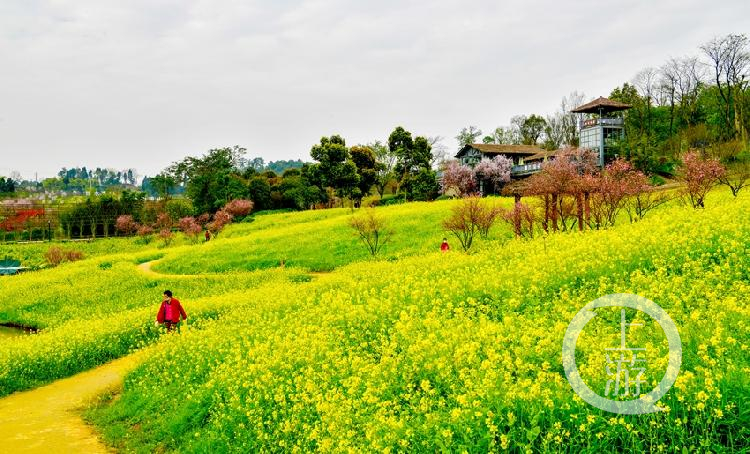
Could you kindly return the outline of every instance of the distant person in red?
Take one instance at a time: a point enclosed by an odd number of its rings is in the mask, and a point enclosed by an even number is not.
[[[211,238],[211,234],[209,230],[206,230],[205,233],[205,241],[208,242]]]
[[[447,238],[443,238],[442,245],[441,243],[440,249],[442,252],[446,252],[450,250],[450,247],[447,241]]]
[[[183,320],[187,320],[187,315],[178,299],[172,298],[172,292],[169,290],[164,290],[163,299],[158,313],[157,314],[157,324],[163,324],[168,331],[172,331],[173,327],[177,326],[178,328],[182,318]]]

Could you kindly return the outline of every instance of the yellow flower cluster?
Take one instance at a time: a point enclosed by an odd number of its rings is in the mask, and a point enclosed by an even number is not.
[[[118,263],[101,273],[132,281],[122,288],[146,288],[136,299],[159,293],[162,285],[184,285],[203,297],[185,305],[208,320],[179,336],[163,337],[146,362],[127,378],[122,398],[103,410],[109,425],[139,423],[143,434],[152,434],[151,443],[185,452],[325,451],[342,452],[481,452],[507,450],[524,452],[650,450],[687,446],[730,451],[750,444],[737,410],[747,399],[747,375],[750,370],[750,309],[746,304],[750,283],[750,216],[750,198],[718,199],[701,212],[678,206],[660,209],[642,221],[604,231],[550,235],[527,241],[488,241],[477,254],[442,253],[354,263],[306,281],[298,271],[285,270],[190,278],[180,282],[132,275],[132,263]],[[666,411],[642,416],[615,416],[595,410],[575,395],[566,380],[561,361],[561,344],[568,323],[582,306],[601,295],[625,292],[652,299],[669,313],[682,336],[683,364],[675,387],[658,403]],[[113,321],[98,328],[96,319],[85,317],[90,300],[84,295],[79,303],[63,298],[57,306],[68,320],[29,340],[19,340],[12,353],[0,353],[0,384],[29,377],[33,368],[49,364],[41,350],[55,357],[59,348],[67,358],[93,358],[95,349],[112,342],[129,347],[156,339],[158,334],[132,327],[151,314],[145,302],[133,302],[124,313],[106,312]],[[579,367],[582,378],[603,395],[608,380],[606,349],[619,343],[620,312],[604,310],[579,339]],[[649,392],[665,372],[667,350],[663,334],[648,316],[627,311],[628,321],[645,325],[628,331],[628,343],[645,349],[646,368],[641,393]],[[71,279],[94,279],[103,287],[119,284],[83,263],[49,275],[58,294]],[[166,268],[188,270],[196,262],[202,271],[209,255],[225,247],[218,241],[207,249],[182,249]],[[35,308],[3,299],[9,311],[26,311],[30,320],[38,316]],[[300,223],[286,217],[278,229],[300,229],[317,215]],[[243,225],[228,242],[237,248],[243,240]],[[427,205],[411,205],[416,223]],[[340,255],[340,249],[320,249],[318,254]],[[233,251],[231,260],[241,260],[241,251]]]
[[[747,398],[744,375],[750,365],[748,328],[750,309],[743,302],[750,289],[747,272],[750,266],[750,217],[736,215],[750,210],[750,200],[741,199],[699,212],[678,207],[666,209],[639,223],[601,232],[553,236],[528,242],[516,241],[472,255],[438,254],[389,262],[354,263],[312,283],[268,286],[239,297],[237,307],[200,332],[191,332],[159,346],[157,354],[128,380],[126,398],[113,411],[143,399],[148,412],[132,415],[156,428],[166,425],[197,436],[177,438],[181,451],[199,451],[219,446],[238,452],[261,450],[308,451],[480,451],[510,449],[528,451],[639,449],[706,444],[733,449],[748,443],[741,425],[726,425],[727,413],[736,414],[735,405]],[[574,395],[562,370],[560,354],[563,334],[573,315],[591,299],[615,292],[637,293],[655,301],[671,315],[683,339],[683,365],[677,384],[659,404],[665,411],[653,415],[612,417],[590,407]],[[619,344],[620,312],[605,312],[580,340],[580,375],[603,395],[607,380],[605,349]],[[643,322],[644,327],[630,329],[628,343],[645,347],[646,371],[640,394],[650,391],[665,372],[668,351],[662,332],[646,315],[628,312],[629,322]],[[175,382],[188,398],[182,403],[163,383]],[[201,409],[198,420],[188,409]]]

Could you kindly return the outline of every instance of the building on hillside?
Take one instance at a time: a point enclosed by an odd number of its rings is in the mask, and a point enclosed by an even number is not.
[[[491,159],[497,156],[504,156],[512,160],[513,164],[511,171],[511,176],[516,178],[529,175],[541,169],[541,165],[551,153],[537,146],[525,145],[489,144],[467,144],[459,150],[455,156],[461,164],[472,167],[479,163],[482,159]]]
[[[590,102],[571,110],[572,113],[586,114],[586,118],[581,119],[579,125],[580,133],[580,140],[579,147],[592,150],[598,154],[598,163],[601,168],[616,158],[612,145],[616,141],[624,138],[624,120],[623,116],[618,117],[611,115],[616,112],[623,112],[633,106],[604,98],[600,97]]]
[[[614,142],[624,137],[624,120],[622,116],[612,115],[617,112],[623,112],[632,106],[612,100],[600,97],[570,111],[582,115],[579,125],[580,148],[590,149],[597,153],[599,166],[603,167],[616,158],[613,148]],[[468,144],[463,146],[455,156],[461,164],[473,167],[483,159],[491,159],[499,155],[504,156],[512,160],[511,177],[515,179],[524,178],[540,171],[544,162],[554,159],[561,150],[549,151],[533,145],[479,144]]]

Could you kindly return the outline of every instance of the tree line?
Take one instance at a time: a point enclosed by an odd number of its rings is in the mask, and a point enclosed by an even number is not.
[[[264,166],[262,160],[245,158],[246,149],[239,146],[212,149],[200,157],[190,156],[171,165],[158,175],[148,179],[148,183],[161,198],[167,199],[180,190],[192,201],[195,213],[214,213],[231,200],[248,199],[253,201],[255,210],[284,209],[307,209],[317,207],[343,206],[345,200],[351,201],[352,206],[359,206],[364,197],[375,191],[383,198],[388,190],[398,200],[429,200],[436,197],[439,188],[436,173],[433,167],[435,161],[430,140],[423,136],[416,136],[399,125],[392,132],[385,143],[380,141],[348,147],[345,139],[339,135],[324,136],[309,149],[312,162],[286,168],[280,175]]]

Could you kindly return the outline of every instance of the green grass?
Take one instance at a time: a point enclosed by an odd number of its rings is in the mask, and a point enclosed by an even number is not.
[[[121,399],[88,413],[113,445],[127,451],[172,449],[183,452],[281,450],[401,450],[413,452],[456,451],[483,452],[500,449],[504,442],[514,451],[559,452],[659,451],[659,446],[696,451],[732,452],[748,446],[750,418],[742,407],[748,398],[746,372],[750,371],[749,336],[750,310],[741,302],[750,287],[750,218],[735,215],[750,208],[750,197],[735,201],[722,197],[706,211],[673,206],[642,222],[605,231],[555,235],[531,241],[487,242],[478,254],[417,254],[394,261],[350,263],[321,280],[300,286],[270,286],[239,299],[245,303],[233,316],[221,315],[209,330],[187,334],[159,350],[127,379]],[[670,413],[614,418],[575,399],[562,373],[559,350],[566,325],[579,308],[600,295],[619,292],[637,293],[656,301],[669,312],[679,328],[684,344],[682,379],[662,403],[670,406]],[[178,376],[185,398],[175,403],[165,398],[163,382]],[[589,357],[600,350],[600,334],[582,338],[580,346]],[[635,344],[652,341],[646,334],[633,333]],[[602,376],[593,372],[590,383],[600,383]],[[705,403],[699,392],[708,390]]]
[[[97,240],[40,242],[28,243],[0,243],[0,259],[7,256],[21,261],[23,267],[38,267],[47,264],[44,255],[51,247],[59,247],[65,250],[73,250],[82,252],[85,258],[101,257],[115,253],[131,253],[153,249],[157,246],[156,240],[150,244],[143,244],[139,238],[102,238]]]
[[[41,334],[7,339],[0,343],[0,395],[38,385],[95,366],[147,344],[158,344],[144,364],[127,377],[120,397],[106,396],[86,416],[99,427],[108,443],[122,451],[236,452],[301,450],[494,451],[506,444],[513,451],[555,452],[654,451],[699,451],[730,452],[750,445],[747,378],[750,374],[750,312],[745,301],[750,287],[750,221],[750,195],[734,200],[724,191],[714,191],[701,211],[670,203],[631,225],[624,216],[612,230],[553,234],[530,240],[513,240],[509,226],[499,223],[471,254],[463,254],[453,237],[451,254],[437,252],[444,233],[440,225],[456,201],[406,204],[376,208],[390,222],[395,234],[381,256],[373,261],[348,225],[351,209],[339,209],[258,215],[250,221],[231,226],[209,243],[162,248],[130,244],[130,239],[110,240],[81,262],[0,279],[0,320],[45,327]],[[577,310],[595,297],[614,292],[636,293],[652,299],[668,311],[681,331],[684,353],[681,381],[662,401],[671,407],[670,413],[615,420],[575,399],[561,371],[560,346],[565,327]],[[152,323],[162,290],[169,287],[183,302],[195,327],[166,343]],[[604,336],[602,329],[580,340],[585,355],[592,358]],[[139,272],[135,264],[160,259],[155,270],[178,275],[152,276]],[[164,382],[179,382],[180,399],[165,395]],[[306,269],[332,271],[325,275],[308,276]],[[601,383],[604,377],[591,372],[590,383]],[[604,314],[598,321],[604,325],[615,317]],[[509,206],[508,198],[487,200]],[[710,390],[705,401],[698,392]]]
[[[249,270],[278,267],[283,260],[287,266],[306,268],[315,271],[330,271],[340,266],[370,258],[369,252],[348,223],[352,215],[351,209],[338,209],[310,211],[258,217],[254,222],[235,225],[219,236],[225,240],[207,244],[201,248],[184,249],[179,253],[171,254],[154,268],[159,271],[184,274],[238,270]],[[456,240],[443,230],[442,222],[457,201],[440,201],[414,203],[378,208],[378,212],[388,221],[393,233],[391,239],[382,250],[378,258],[392,260],[407,256],[430,253],[438,250],[443,237],[448,237],[454,248],[461,248]],[[499,224],[491,231],[490,240],[509,239],[512,235],[507,226]],[[513,202],[509,199],[498,198],[485,201],[507,206]]]

